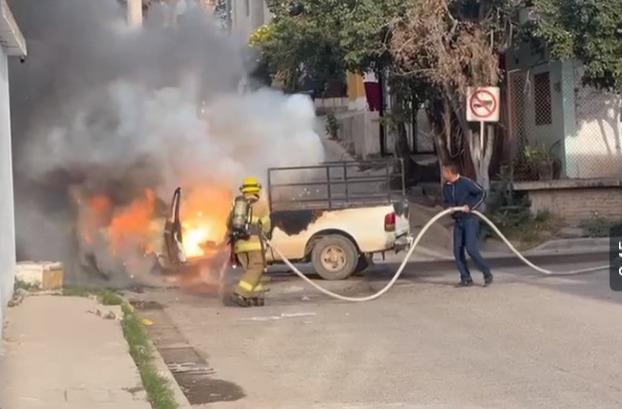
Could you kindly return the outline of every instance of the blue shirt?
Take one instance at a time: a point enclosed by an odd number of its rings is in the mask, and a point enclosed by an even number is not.
[[[452,183],[450,182],[445,183],[442,190],[443,202],[443,206],[446,208],[468,205],[471,210],[477,210],[484,202],[486,195],[485,191],[479,184],[468,178],[460,175],[457,180]],[[459,218],[462,214],[454,214]]]

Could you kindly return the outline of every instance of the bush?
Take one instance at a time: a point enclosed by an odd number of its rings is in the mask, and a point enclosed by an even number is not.
[[[531,217],[530,208],[531,204],[526,194],[519,192],[514,192],[512,184],[512,178],[507,168],[503,168],[499,176],[499,181],[493,184],[489,193],[487,203],[487,210],[491,219],[500,229],[516,227],[529,221]]]
[[[326,117],[326,131],[328,135],[329,135],[331,139],[337,139],[338,136],[339,124],[336,117],[333,113],[329,113]]]
[[[616,223],[606,218],[598,216],[596,216],[589,219],[587,219],[580,222],[579,227],[582,228],[589,237],[606,237],[609,235],[610,229],[618,223]],[[622,223],[621,219],[619,223]]]
[[[538,223],[545,224],[550,221],[553,217],[553,214],[548,210],[540,210],[542,211],[538,211],[534,217],[534,222]]]

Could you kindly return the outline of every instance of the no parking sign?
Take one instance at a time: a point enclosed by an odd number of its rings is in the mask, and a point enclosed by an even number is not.
[[[466,113],[467,121],[472,122],[499,122],[499,109],[500,91],[499,87],[469,87],[467,91],[467,106]]]

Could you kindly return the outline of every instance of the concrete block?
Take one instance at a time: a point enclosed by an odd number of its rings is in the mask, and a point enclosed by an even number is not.
[[[28,284],[35,286],[43,290],[54,290],[63,288],[64,276],[64,269],[62,263],[58,262],[35,262],[29,261],[27,262],[21,262],[17,264],[16,275],[16,279]]]

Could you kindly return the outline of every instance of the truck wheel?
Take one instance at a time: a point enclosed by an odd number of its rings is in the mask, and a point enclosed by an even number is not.
[[[330,235],[319,240],[314,246],[312,252],[312,263],[316,272],[324,279],[329,280],[342,280],[348,278],[354,271],[357,265],[358,259],[358,252],[354,244],[351,240],[343,236],[337,235]]]
[[[369,256],[365,254],[360,254],[358,258],[356,268],[355,266],[354,274],[358,276],[363,275],[363,272],[372,264],[370,256]]]

